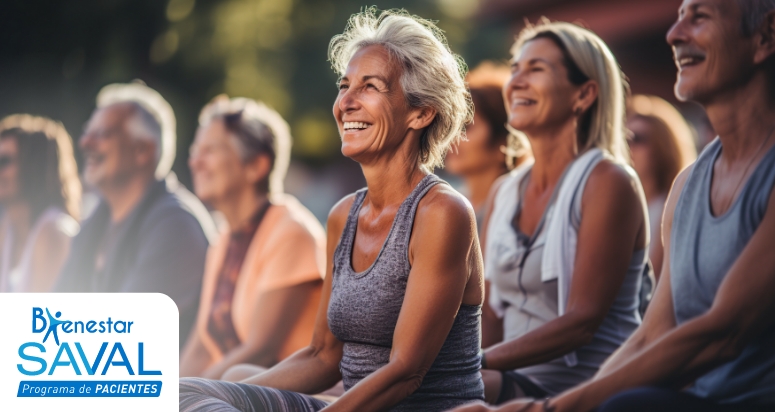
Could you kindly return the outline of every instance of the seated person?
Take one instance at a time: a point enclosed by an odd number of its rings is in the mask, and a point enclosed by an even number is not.
[[[694,164],[679,174],[667,200],[663,223],[665,243],[661,279],[642,326],[608,359],[593,379],[546,401],[516,401],[491,410],[506,411],[583,411],[618,412],[675,411],[731,412],[775,411],[775,253],[775,99],[775,3],[750,0],[685,0],[666,38],[673,47],[679,70],[675,90],[679,100],[701,103],[719,137],[704,149]],[[481,404],[459,409],[463,411],[489,410]]]
[[[9,116],[0,121],[0,292],[50,292],[69,251],[71,238],[77,234],[81,190],[71,139],[62,124],[46,118],[22,114]]]
[[[175,156],[175,118],[172,109],[159,93],[140,83],[106,85],[97,96],[97,107],[88,122],[79,142],[84,158],[83,178],[85,183],[96,191],[100,199],[95,211],[82,223],[81,231],[74,237],[69,254],[55,286],[56,292],[97,292],[110,293],[128,292],[165,293],[178,306],[180,343],[188,336],[196,316],[206,253],[210,237],[215,235],[214,223],[202,203],[179,183],[170,170]]]
[[[625,101],[623,75],[607,46],[594,33],[575,25],[557,22],[531,26],[521,33],[513,49],[512,76],[504,89],[510,126],[527,135],[535,161],[516,169],[499,181],[492,198],[492,209],[488,214],[484,244],[485,270],[490,285],[487,311],[493,310],[497,316],[482,316],[500,324],[484,323],[485,330],[503,328],[504,341],[485,349],[483,367],[487,401],[493,404],[524,396],[543,397],[561,392],[593,376],[601,365],[640,324],[639,293],[648,244],[648,228],[645,199],[636,173],[630,168],[623,123]]]
[[[503,98],[503,87],[510,77],[510,72],[507,66],[496,65],[490,62],[484,62],[468,73],[466,80],[468,84],[475,110],[473,121],[466,128],[466,140],[459,143],[446,155],[444,171],[462,179],[464,186],[463,192],[471,203],[476,213],[478,234],[482,233],[488,195],[493,184],[497,179],[526,160],[530,158],[530,150],[522,134],[509,132],[506,127],[507,115]]]
[[[451,53],[434,24],[404,12],[367,10],[353,16],[344,33],[331,40],[330,58],[341,78],[333,112],[342,140],[342,153],[360,164],[368,186],[336,204],[328,218],[327,269],[316,327],[310,345],[265,372],[239,383],[190,378],[181,378],[179,411],[316,411],[329,404],[312,396],[342,380],[346,391],[330,408],[357,411],[391,410],[441,411],[483,398],[483,386],[479,370],[480,314],[484,296],[481,259],[473,209],[465,199],[430,171],[441,164],[446,150],[464,134],[464,125],[472,117],[471,101],[464,82],[462,61]]]
[[[182,354],[180,365],[180,375],[218,378],[231,366],[244,362],[269,367],[307,345],[311,338],[320,295],[325,264],[325,235],[322,227],[312,214],[293,197],[283,193],[283,180],[288,166],[291,140],[287,123],[275,112],[262,104],[246,98],[229,99],[221,95],[202,110],[200,122],[189,160],[196,195],[224,216],[229,228],[210,249],[207,258],[199,313],[196,325]]]

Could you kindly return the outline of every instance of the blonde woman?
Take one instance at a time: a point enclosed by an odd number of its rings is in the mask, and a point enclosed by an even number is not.
[[[608,46],[593,33],[570,23],[544,23],[523,30],[512,50],[512,75],[504,90],[510,126],[527,135],[535,161],[511,172],[493,192],[493,207],[488,213],[485,237],[485,271],[490,285],[487,310],[495,311],[496,324],[484,324],[485,329],[503,327],[504,341],[485,350],[482,364],[488,402],[497,403],[520,397],[542,398],[562,391],[592,377],[602,363],[639,326],[638,297],[649,238],[644,195],[634,171],[628,166],[629,155],[624,134],[624,78]]]
[[[344,33],[332,39],[329,56],[340,78],[339,93],[332,109],[342,140],[342,154],[360,163],[368,187],[339,201],[328,218],[327,269],[316,326],[310,345],[267,371],[237,384],[191,378],[180,381],[180,411],[272,410],[279,411],[351,410],[442,411],[483,398],[483,386],[479,369],[480,323],[481,305],[484,298],[482,264],[472,206],[430,171],[441,164],[448,147],[460,138],[473,113],[464,81],[463,62],[450,51],[440,31],[429,21],[397,11],[378,12],[371,8],[352,17]],[[330,405],[311,396],[336,384],[342,379],[346,393]]]

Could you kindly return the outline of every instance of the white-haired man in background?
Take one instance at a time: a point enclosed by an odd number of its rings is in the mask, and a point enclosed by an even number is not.
[[[98,206],[82,226],[81,232],[74,238],[69,256],[62,270],[55,290],[59,292],[158,292],[167,294],[176,302],[180,315],[180,342],[184,342],[195,319],[208,240],[215,227],[203,205],[179,183],[170,171],[175,155],[175,118],[172,109],[159,93],[139,82],[127,84],[112,84],[103,88],[97,98],[97,105],[79,141],[84,158],[83,176],[85,183],[96,191],[100,198]]]

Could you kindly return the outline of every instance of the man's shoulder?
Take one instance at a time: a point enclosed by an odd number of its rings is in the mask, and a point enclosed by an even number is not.
[[[175,225],[198,226],[209,240],[213,240],[216,235],[215,226],[209,213],[196,196],[179,183],[173,184],[166,183],[163,191],[155,198],[142,219],[142,225],[152,230],[163,228],[167,229],[170,224]]]
[[[196,202],[186,196],[185,188],[179,188],[173,191],[168,189],[158,194],[148,207],[143,220],[150,219],[166,218],[177,215],[191,215],[195,217]]]

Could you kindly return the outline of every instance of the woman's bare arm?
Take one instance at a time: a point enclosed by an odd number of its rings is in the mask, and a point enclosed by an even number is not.
[[[436,186],[421,202],[417,214],[410,247],[410,259],[412,266],[401,311],[396,326],[389,363],[361,381],[325,410],[338,411],[373,411],[388,410],[419,388],[426,374],[441,348],[452,326],[461,303],[481,304],[483,297],[481,278],[481,259],[476,239],[474,214],[468,203],[458,194],[450,189]]]
[[[664,335],[676,326],[672,297],[669,263],[669,247],[670,243],[669,234],[672,228],[672,214],[664,213],[662,225],[666,234],[663,240],[664,250],[664,255],[661,279],[658,284],[652,300],[646,313],[642,324],[604,363],[599,370],[594,380],[607,375],[637,354],[650,344]],[[692,167],[690,166],[677,176],[666,204],[666,210],[674,210],[681,192]]]
[[[199,305],[196,321],[192,327],[185,345],[181,354],[179,365],[179,377],[199,377],[214,361],[209,351],[204,345],[199,334],[199,330],[200,320],[204,319],[207,315],[204,305]],[[204,287],[200,294],[200,300],[207,299],[204,295]],[[212,251],[208,250],[208,254]]]
[[[183,350],[180,362],[179,375],[181,377],[201,376],[202,372],[210,366],[212,362],[212,357],[202,342],[199,336],[199,332],[196,323],[190,333],[186,344]]]
[[[637,181],[619,166],[604,160],[595,168],[590,176],[583,196],[582,205],[583,218],[579,227],[577,254],[565,314],[518,338],[489,348],[485,353],[487,367],[491,369],[509,370],[550,361],[568,353],[590,342],[606,315],[622,284],[634,250],[645,246],[645,213],[643,200]]]
[[[41,229],[34,245],[33,250],[30,268],[30,280],[28,289],[24,292],[50,292],[54,285],[57,276],[69,253],[72,234],[68,234],[62,229],[58,227],[57,222],[53,221],[48,221]]]
[[[485,279],[485,299],[482,310],[482,340],[481,344],[482,348],[487,348],[503,341],[503,320],[499,318],[489,304],[491,287],[491,282]],[[492,212],[494,208],[495,197],[503,182],[511,175],[507,174],[500,177],[492,184],[485,206],[485,215],[482,228],[480,228],[481,237],[480,241],[483,258],[485,253],[487,230]]]
[[[650,240],[651,246],[649,250],[649,258],[653,268],[655,280],[658,283],[661,277],[662,268],[663,266],[664,256],[666,252],[664,249],[664,243],[662,227],[662,222],[655,226],[655,232],[651,234]]]

